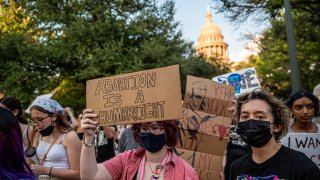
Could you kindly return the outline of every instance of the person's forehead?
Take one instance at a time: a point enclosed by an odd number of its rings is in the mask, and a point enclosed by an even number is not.
[[[35,117],[37,116],[41,116],[48,115],[46,113],[42,112],[35,108],[33,108],[30,112],[30,113],[32,117],[35,116]]]
[[[268,103],[263,100],[257,99],[253,99],[255,100],[250,100],[247,102],[243,104],[242,103],[241,109],[241,113],[244,112],[253,113],[262,112],[269,113],[271,112],[271,108]]]
[[[301,97],[303,98],[298,99],[295,101],[294,101],[293,105],[301,105],[312,104],[313,103],[312,100],[306,97]]]

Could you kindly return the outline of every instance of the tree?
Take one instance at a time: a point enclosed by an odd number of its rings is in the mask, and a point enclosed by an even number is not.
[[[287,98],[291,91],[290,72],[288,52],[287,37],[285,29],[283,6],[284,6],[282,0],[264,1],[238,1],[216,0],[219,4],[218,8],[228,16],[234,23],[241,23],[253,16],[261,20],[260,23],[268,21],[270,23],[270,27],[261,33],[262,37],[258,43],[261,48],[261,51],[257,57],[252,57],[247,65],[255,66],[258,74],[263,80],[263,87],[271,91],[276,95],[285,99]],[[320,54],[317,47],[319,47],[320,32],[319,17],[319,6],[317,2],[313,0],[308,1],[292,0],[292,13],[294,20],[294,26],[296,45],[298,63],[303,89],[312,90],[315,85],[319,83],[319,79],[315,75],[320,73],[319,65],[320,66],[319,58]]]
[[[90,79],[143,70],[177,64],[181,64],[181,78],[185,78],[186,74],[200,75],[205,78],[211,78],[217,75],[214,66],[205,62],[204,58],[196,56],[190,43],[182,39],[182,35],[179,29],[179,23],[174,21],[174,1],[165,1],[161,3],[151,0],[118,0],[112,1],[96,0],[74,1],[39,1],[31,0],[22,4],[27,11],[26,15],[31,18],[28,28],[32,29],[31,33],[35,43],[26,43],[23,37],[19,42],[10,41],[13,49],[17,49],[16,57],[5,57],[6,60],[15,66],[16,70],[3,75],[4,82],[12,75],[19,77],[25,76],[21,83],[21,87],[31,80],[35,85],[30,85],[33,90],[28,97],[34,97],[39,94],[58,89],[55,98],[64,106],[71,106],[76,111],[85,107],[84,99],[85,95],[85,82]],[[0,87],[4,92],[12,92],[14,88],[8,81],[7,85]],[[24,74],[19,68],[22,63],[27,72],[31,72],[32,76]],[[31,48],[31,55],[20,49]],[[23,94],[23,88],[16,90],[16,94]],[[8,42],[7,38],[3,36],[3,41]],[[193,68],[185,69],[190,64]],[[5,44],[3,50],[9,47]],[[19,58],[20,64],[16,63]],[[21,58],[27,56],[29,58]]]

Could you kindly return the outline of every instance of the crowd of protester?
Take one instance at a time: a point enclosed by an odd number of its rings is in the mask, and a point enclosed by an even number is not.
[[[90,109],[86,109],[80,114],[75,117],[73,110],[69,107],[64,108],[56,101],[52,99],[38,99],[32,103],[29,114],[24,114],[20,101],[11,96],[0,99],[0,179],[151,179],[199,179],[195,169],[184,160],[175,154],[174,148],[178,140],[178,120],[172,120],[144,123],[123,125],[105,126],[98,127],[97,122],[93,119],[98,116]],[[286,101],[282,101],[263,90],[258,90],[240,95],[237,99],[234,110],[234,122],[226,152],[226,161],[223,174],[220,179],[320,179],[320,168],[304,154],[281,145],[281,139],[286,137],[287,133],[320,133],[319,116],[319,107],[320,85],[318,85],[312,93],[305,90],[296,91],[290,95]]]

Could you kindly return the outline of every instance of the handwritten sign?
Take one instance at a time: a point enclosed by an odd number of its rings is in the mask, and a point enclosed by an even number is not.
[[[220,172],[222,171],[222,161],[229,137],[232,114],[230,110],[235,104],[234,87],[216,82],[206,79],[191,76],[187,76],[187,84],[185,96],[183,102],[183,119],[179,119],[179,140],[176,146],[177,148],[182,149],[185,155],[181,154],[181,157],[189,162],[194,167],[197,172],[199,177],[202,179],[218,180],[220,176]],[[214,161],[215,165],[211,165],[212,161]]]
[[[183,107],[185,108],[203,112],[219,116],[228,117],[232,117],[233,115],[231,111],[227,110],[233,106],[234,106],[235,97],[234,92],[234,87],[214,82],[210,80],[191,76],[187,76],[187,84],[185,96],[183,102]]]
[[[255,89],[261,87],[260,84],[256,71],[254,67],[250,67],[250,68],[243,69],[241,70],[226,74],[215,77],[212,80],[217,82],[233,86],[234,88],[235,86],[235,95],[239,95],[248,92],[250,92]]]
[[[192,151],[196,151],[201,152],[208,153],[216,155],[223,155],[225,148],[229,135],[231,122],[231,118],[221,117],[223,116],[217,116],[210,114],[183,108],[183,112],[184,118],[179,120],[179,142],[177,146],[178,147]],[[209,147],[207,143],[215,145]]]
[[[177,155],[184,159],[195,168],[198,169],[208,170],[213,171],[219,172],[222,171],[222,168],[220,164],[224,163],[223,162],[223,157],[221,156],[217,156],[212,154],[208,154],[199,152],[176,148],[176,151]]]
[[[126,74],[110,77],[101,78],[87,81],[86,96],[87,108],[93,109],[94,112],[98,114],[98,121],[100,125],[114,125],[138,123],[156,121],[177,119],[182,118],[181,92],[179,72],[179,66],[177,65],[144,71]]]
[[[302,152],[308,156],[320,169],[320,133],[288,133],[286,136],[281,139],[281,144],[282,144],[292,149]]]

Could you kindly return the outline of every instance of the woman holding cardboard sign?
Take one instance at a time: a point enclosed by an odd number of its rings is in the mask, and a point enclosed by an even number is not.
[[[84,131],[83,143],[80,161],[80,175],[82,179],[121,179],[125,180],[130,179],[186,179],[195,180],[199,179],[194,169],[185,161],[176,155],[171,148],[175,146],[177,142],[177,135],[178,131],[177,122],[173,120],[134,124],[132,128],[135,140],[144,148],[133,150],[129,150],[123,153],[118,154],[117,156],[98,165],[95,158],[94,137],[94,132],[97,126],[97,122],[92,119],[97,117],[97,115],[93,113],[91,109],[85,109],[83,117],[81,121],[81,126]]]

